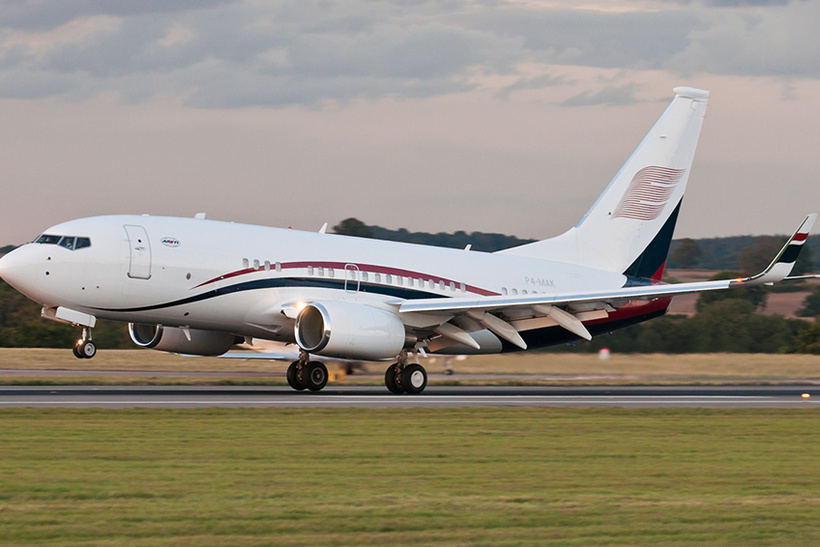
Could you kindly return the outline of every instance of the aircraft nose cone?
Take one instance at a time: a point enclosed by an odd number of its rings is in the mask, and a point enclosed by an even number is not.
[[[30,296],[32,280],[33,280],[33,266],[30,254],[23,246],[10,252],[0,258],[0,277],[10,285],[27,296]]]
[[[20,253],[15,249],[6,254],[0,258],[0,277],[8,283],[15,287],[15,280],[20,277],[21,271],[21,262],[19,258]]]

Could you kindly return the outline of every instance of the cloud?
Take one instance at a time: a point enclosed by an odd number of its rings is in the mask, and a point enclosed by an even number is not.
[[[688,46],[669,59],[665,66],[674,70],[707,72],[712,74],[820,79],[820,59],[811,45],[816,43],[820,25],[820,4],[813,2],[799,2],[785,6],[727,11],[717,10],[708,12],[703,17],[709,21],[706,26],[693,32]]]
[[[503,97],[518,90],[552,86],[562,80],[548,68],[557,65],[617,69],[819,78],[820,62],[805,44],[814,43],[820,12],[811,2],[788,3],[747,0],[712,0],[706,3],[657,3],[642,11],[625,1],[623,11],[545,7],[527,3],[450,0],[444,2],[348,0],[344,2],[239,2],[227,0],[140,1],[113,0],[39,1],[12,0],[0,6],[0,97],[86,99],[102,93],[115,93],[127,102],[144,102],[158,96],[177,96],[192,106],[211,108],[301,105],[313,107],[327,103],[387,97],[425,97],[464,92],[481,85],[475,74],[507,78],[496,92]],[[617,105],[634,100],[631,89],[623,87],[574,97],[565,104],[587,104],[588,100]],[[531,72],[533,66],[540,66],[541,74]]]
[[[618,106],[633,104],[639,101],[634,97],[635,85],[627,85],[618,87],[608,87],[596,93],[585,91],[561,103],[565,106],[586,106],[595,105]]]
[[[127,0],[73,0],[69,2],[62,0],[5,0],[0,7],[0,27],[37,31],[42,31],[56,28],[79,18],[101,15],[107,15],[124,17],[174,13],[217,7],[237,3],[238,0],[141,0],[137,1]]]

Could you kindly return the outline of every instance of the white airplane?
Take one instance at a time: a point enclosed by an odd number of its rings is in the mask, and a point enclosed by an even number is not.
[[[256,338],[298,344],[299,356],[288,368],[288,383],[295,389],[321,390],[327,382],[327,367],[310,355],[359,360],[394,361],[386,370],[385,383],[390,392],[417,394],[425,389],[428,375],[417,359],[419,353],[474,354],[519,351],[584,339],[663,315],[675,295],[776,282],[788,277],[817,215],[808,215],[765,271],[749,278],[665,285],[660,281],[710,93],[680,86],[672,103],[579,223],[558,237],[492,253],[449,249],[326,234],[204,220],[204,215],[188,218],[124,215],[92,217],[61,223],[0,259],[0,277],[43,307],[42,316],[83,327],[74,354],[88,358],[97,352],[90,335],[97,319],[128,322],[131,339],[141,347],[186,354],[220,355],[238,341]]]

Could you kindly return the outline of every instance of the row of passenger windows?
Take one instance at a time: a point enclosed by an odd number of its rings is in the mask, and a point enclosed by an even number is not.
[[[426,279],[364,271],[356,269],[347,269],[347,279],[351,281],[370,282],[389,285],[413,287],[434,289],[466,292],[466,284],[452,281],[446,282],[442,280],[437,282],[432,279]],[[256,260],[243,259],[243,265],[245,269],[263,270],[268,271],[273,270],[280,272],[282,267],[280,262],[272,263],[268,261],[261,262]],[[316,267],[308,265],[307,270],[308,276],[335,278],[336,272],[334,268],[318,266]]]
[[[518,295],[519,293],[518,289],[514,288],[509,290],[504,286],[501,291],[501,295]],[[520,294],[524,295],[531,294],[537,294],[537,291],[534,290],[529,292],[525,289],[520,291]]]
[[[51,244],[60,246],[70,250],[75,250],[92,246],[91,245],[90,238],[86,237],[64,236],[44,234],[38,237],[34,242],[40,244]]]

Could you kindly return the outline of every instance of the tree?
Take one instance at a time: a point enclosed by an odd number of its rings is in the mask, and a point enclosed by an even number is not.
[[[706,306],[718,301],[730,299],[738,299],[745,300],[752,304],[753,308],[765,308],[766,290],[762,285],[752,287],[711,291],[702,293],[697,301],[696,308],[697,312],[702,312]],[[711,280],[718,280],[731,279],[741,277],[741,273],[734,271],[723,271],[712,277]]]
[[[803,307],[796,312],[797,315],[801,317],[815,317],[820,316],[820,287],[818,287],[804,300]]]
[[[811,247],[804,244],[798,257],[797,261],[796,261],[791,275],[803,275],[813,271],[814,269],[814,264]]]
[[[767,267],[783,246],[784,242],[782,238],[775,236],[760,236],[750,245],[742,249],[738,254],[737,260],[740,271],[745,275],[753,275],[760,272]]]
[[[808,328],[803,330],[796,335],[796,351],[800,353],[805,353],[820,354],[820,323],[816,323]]]
[[[358,219],[350,217],[344,220],[332,228],[336,234],[359,237],[369,238],[373,237],[372,233],[369,227]]]
[[[682,268],[691,268],[698,264],[703,254],[703,252],[696,240],[689,238],[684,238],[670,256],[670,259]]]

